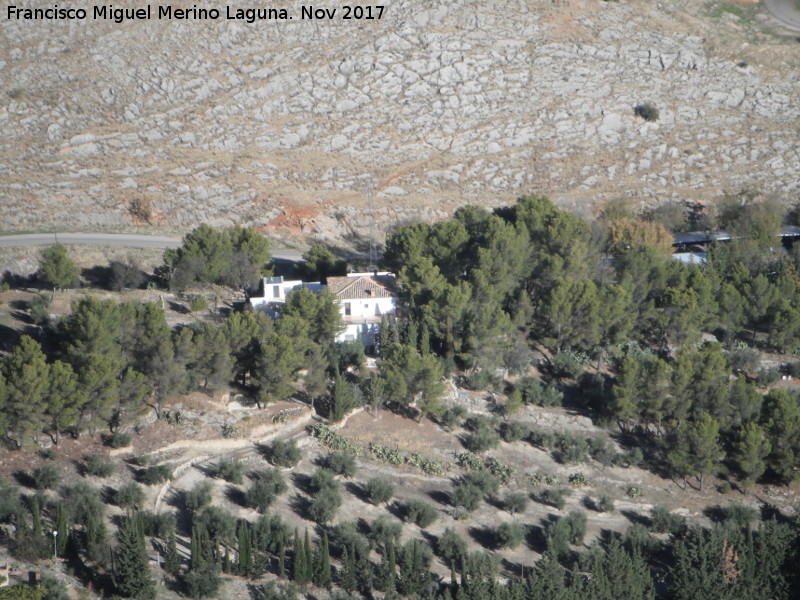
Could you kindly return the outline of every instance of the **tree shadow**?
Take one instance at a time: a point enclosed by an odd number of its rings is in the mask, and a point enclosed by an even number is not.
[[[35,489],[35,482],[32,476],[28,472],[21,470],[16,470],[13,474],[14,479],[16,480],[18,484],[24,487],[31,489]]]
[[[506,558],[501,558],[500,563],[501,568],[504,570],[509,578],[517,578],[522,579],[533,571],[533,567],[524,565],[521,563],[511,561]]]
[[[297,472],[293,472],[289,475],[295,487],[299,490],[307,494],[313,493],[313,490],[311,488],[312,477],[308,475]]]
[[[638,524],[642,525],[646,527],[650,526],[652,522],[650,518],[634,511],[628,510],[621,510],[620,514],[630,521],[633,524]]]
[[[309,516],[311,504],[311,502],[309,498],[303,494],[297,493],[288,502],[289,506],[297,515],[306,520],[310,520]]]
[[[82,269],[80,274],[83,279],[88,283],[89,287],[107,289],[111,290],[111,283],[112,271],[110,266],[103,266],[97,265],[92,267]]]
[[[168,305],[170,310],[179,314],[186,315],[192,312],[190,308],[184,305],[174,301],[168,301]]]
[[[19,331],[5,325],[0,324],[0,352],[9,353],[20,344],[21,334]]]
[[[406,520],[407,514],[406,504],[399,500],[389,502],[384,505],[386,510],[392,515],[400,520],[404,522],[410,522]]]
[[[451,495],[447,492],[440,490],[432,490],[428,492],[428,496],[434,501],[442,505],[449,506],[451,503]]]
[[[224,494],[227,500],[232,503],[238,506],[245,507],[247,506],[246,497],[245,492],[241,489],[233,484],[230,484],[226,486]]]
[[[524,538],[525,542],[530,549],[540,554],[544,553],[546,549],[546,539],[544,527],[537,525],[529,525],[526,530]]]
[[[369,500],[369,497],[365,486],[352,482],[348,481],[344,483],[345,490],[351,494],[351,495],[365,503],[371,504]]]
[[[473,526],[468,528],[468,533],[478,544],[487,549],[498,549],[499,545],[494,530],[489,527],[483,527]]]

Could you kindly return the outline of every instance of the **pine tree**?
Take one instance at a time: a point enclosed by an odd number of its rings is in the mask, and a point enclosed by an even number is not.
[[[165,553],[163,565],[165,572],[173,576],[178,576],[180,569],[180,558],[177,549],[175,532],[171,530],[169,537],[167,547]]]
[[[119,592],[124,596],[141,600],[155,599],[156,593],[154,581],[150,576],[149,565],[144,538],[141,532],[141,520],[136,514],[125,518],[117,533],[118,547],[115,555],[114,582]]]

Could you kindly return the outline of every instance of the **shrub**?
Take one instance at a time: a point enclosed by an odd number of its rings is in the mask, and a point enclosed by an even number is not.
[[[458,426],[460,426],[464,417],[467,413],[466,409],[463,406],[457,405],[446,410],[439,419],[440,425],[448,431],[453,429]]]
[[[577,379],[583,372],[584,365],[588,363],[588,357],[575,351],[566,350],[564,351],[559,351],[552,360],[552,367],[558,377],[566,377],[572,379]]]
[[[499,436],[492,421],[483,417],[473,417],[467,420],[466,426],[472,431],[464,440],[464,444],[470,451],[478,453],[496,447],[499,443]]]
[[[414,523],[421,528],[426,528],[434,522],[438,516],[436,509],[429,503],[422,500],[412,499],[405,504],[404,516],[406,521]]]
[[[510,492],[505,495],[503,504],[506,510],[512,515],[525,510],[529,502],[529,498],[527,494],[523,492]]]
[[[517,523],[502,523],[495,531],[495,540],[498,547],[503,548],[516,548],[522,541],[524,533],[522,527]]]
[[[585,536],[587,525],[587,516],[585,512],[580,510],[571,511],[564,519],[569,528],[570,534],[570,543],[575,544],[581,544]]]
[[[139,472],[139,478],[140,482],[149,485],[154,485],[163,483],[172,479],[172,467],[166,464],[149,467]]]
[[[635,447],[615,455],[612,462],[616,465],[626,467],[637,466],[641,465],[644,460],[644,458],[641,448]]]
[[[776,367],[772,368],[762,368],[757,372],[756,382],[759,387],[767,387],[776,383],[780,380],[781,375],[780,370]]]
[[[450,500],[455,508],[461,507],[470,512],[476,510],[484,497],[482,490],[474,485],[466,482],[461,482],[455,486]]]
[[[470,434],[465,438],[464,443],[466,448],[473,452],[480,453],[496,447],[499,443],[499,437],[496,431],[493,429],[484,428]]]
[[[495,373],[490,370],[484,370],[486,369],[474,372],[467,376],[466,381],[467,386],[471,389],[480,391],[489,389],[500,390],[502,386],[502,379]]]
[[[613,499],[609,496],[603,495],[593,503],[595,508],[599,512],[613,512],[615,509],[615,505]]]
[[[50,460],[54,460],[57,458],[57,454],[53,448],[41,448],[38,452],[39,456],[44,459]]]
[[[529,435],[530,431],[527,426],[520,422],[516,421],[502,423],[500,435],[506,443],[512,443],[524,439]]]
[[[237,459],[230,459],[232,460],[223,459],[216,465],[216,477],[237,485],[241,485],[243,482],[243,464]]]
[[[335,478],[333,472],[325,468],[318,468],[315,472],[311,479],[310,486],[313,492],[317,493],[325,489],[334,489],[338,491],[340,484]]]
[[[159,538],[166,541],[173,532],[174,534],[176,521],[175,514],[171,512],[165,512],[156,514],[150,511],[140,511],[139,514],[143,525],[144,533],[147,536]]]
[[[146,496],[143,488],[138,484],[133,482],[124,485],[117,490],[114,496],[116,505],[123,509],[136,510],[143,508],[146,500]]]
[[[98,454],[92,454],[85,457],[85,472],[91,476],[104,478],[108,477],[113,473],[115,466],[113,461],[109,457]]]
[[[336,512],[340,506],[342,501],[338,488],[334,487],[327,487],[320,490],[314,497],[309,508],[309,516],[318,523],[322,524],[330,522],[335,516]]]
[[[186,492],[185,499],[185,506],[188,511],[194,513],[198,512],[212,503],[212,487],[209,481],[204,480],[199,482],[190,490]]]
[[[25,510],[22,504],[19,488],[0,481],[0,522],[6,522],[17,521],[25,515]]]
[[[199,312],[208,309],[208,303],[205,297],[201,295],[197,295],[192,298],[189,303],[189,306],[192,312]]]
[[[353,477],[357,470],[357,465],[355,456],[351,453],[347,452],[334,452],[328,456],[326,463],[328,468],[336,474],[349,478]]]
[[[198,599],[214,597],[216,596],[222,582],[219,572],[219,567],[214,563],[210,563],[199,569],[190,569],[184,578],[187,595],[192,598]]]
[[[570,490],[562,488],[546,488],[541,495],[541,501],[546,504],[551,505],[561,511],[566,506],[566,498],[570,495]]]
[[[269,452],[269,459],[275,466],[290,468],[295,466],[301,459],[301,452],[294,441],[285,442],[278,440],[271,445]]]
[[[354,554],[356,557],[367,556],[370,551],[370,544],[366,537],[358,532],[358,527],[355,521],[347,521],[338,524],[333,528],[332,537],[340,551],[347,548],[350,553],[352,549],[351,556]]]
[[[112,448],[117,448],[126,447],[130,445],[131,441],[131,435],[117,431],[112,434],[113,435],[106,437],[106,444]]]
[[[539,447],[544,450],[549,451],[555,447],[556,443],[556,435],[552,432],[549,431],[533,430],[530,434],[528,439],[531,444]]]
[[[394,494],[395,488],[393,484],[388,480],[380,478],[371,478],[366,485],[366,495],[370,503],[377,505],[384,503],[391,499]]]
[[[498,480],[489,472],[485,470],[482,470],[470,473],[463,476],[462,481],[467,484],[475,486],[482,492],[483,496],[486,496],[497,493],[499,486]]]
[[[522,392],[523,401],[527,404],[531,404],[544,407],[551,406],[561,406],[563,399],[563,394],[553,385],[544,385],[537,379],[531,376],[527,376],[519,379],[515,387]]]
[[[631,498],[635,498],[643,496],[643,493],[641,489],[635,486],[631,486],[626,489],[626,495]]]
[[[668,533],[674,535],[678,535],[685,527],[685,519],[681,516],[671,512],[664,506],[656,506],[651,510],[650,517],[651,521],[650,528],[657,533]]]
[[[547,551],[559,560],[566,558],[569,554],[570,550],[569,546],[571,534],[570,525],[563,519],[558,519],[547,526],[545,534],[545,543]]]
[[[631,553],[636,552],[645,557],[647,557],[658,551],[660,547],[660,542],[650,534],[644,526],[638,523],[633,523],[625,532],[622,537],[622,543]]]
[[[60,480],[60,476],[57,467],[52,464],[44,464],[35,468],[32,474],[32,478],[36,489],[39,490],[53,489],[57,487]]]
[[[745,372],[755,372],[759,369],[761,362],[761,353],[755,348],[745,347],[733,348],[727,355],[727,359],[730,366],[734,371]]]
[[[454,530],[450,528],[446,528],[442,535],[437,539],[437,553],[445,563],[453,567],[460,564],[467,554],[467,545],[465,540]]]
[[[377,545],[386,548],[391,541],[396,547],[398,545],[402,531],[402,523],[385,515],[381,515],[372,523],[368,537]]]
[[[741,529],[749,528],[751,523],[758,518],[758,512],[755,508],[736,502],[734,502],[725,507],[722,511],[725,523],[731,523]]]
[[[29,311],[32,319],[35,324],[41,326],[47,325],[49,321],[50,297],[44,294],[36,294],[29,302]]]
[[[634,110],[635,114],[643,119],[648,122],[654,122],[658,120],[660,115],[659,110],[649,102],[645,102],[645,103],[637,105]]]
[[[585,438],[581,436],[577,436],[566,433],[558,434],[557,441],[557,454],[558,458],[561,462],[573,464],[586,460],[588,452],[588,444]]]
[[[287,490],[287,486],[280,471],[276,468],[259,471],[252,475],[253,481],[245,493],[245,498],[246,504],[262,513],[271,505],[278,496]]]

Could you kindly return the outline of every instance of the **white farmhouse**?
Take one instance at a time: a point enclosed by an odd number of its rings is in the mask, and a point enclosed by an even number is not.
[[[259,295],[248,297],[253,308],[264,310],[268,309],[270,304],[275,303],[285,303],[288,292],[297,287],[306,287],[315,292],[320,291],[324,286],[317,282],[304,282],[300,280],[286,280],[281,276],[276,277],[262,277],[259,287]]]
[[[375,345],[380,328],[382,316],[395,314],[397,304],[396,277],[388,272],[376,272],[374,273],[352,273],[342,277],[327,277],[327,287],[337,298],[346,329],[338,336],[336,341],[349,341],[360,339],[365,346]]]

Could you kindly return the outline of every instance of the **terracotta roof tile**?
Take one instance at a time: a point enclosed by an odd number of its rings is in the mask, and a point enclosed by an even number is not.
[[[391,298],[396,296],[396,289],[395,282],[396,278],[392,275],[382,275],[378,276],[338,277],[327,277],[327,288],[341,300],[348,299]]]

